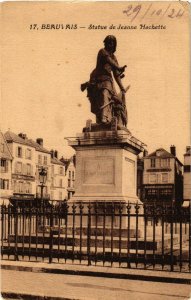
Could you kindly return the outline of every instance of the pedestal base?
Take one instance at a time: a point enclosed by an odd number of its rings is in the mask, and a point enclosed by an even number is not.
[[[78,137],[69,143],[76,151],[76,170],[75,193],[71,201],[77,201],[90,202],[94,201],[101,202],[131,202],[135,203],[139,200],[136,194],[137,178],[137,156],[143,149],[142,143],[133,137],[128,130],[107,131],[85,132],[76,136]]]

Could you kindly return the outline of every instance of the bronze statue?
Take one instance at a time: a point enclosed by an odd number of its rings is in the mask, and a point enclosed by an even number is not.
[[[107,123],[111,122],[112,118],[116,117],[119,125],[123,126],[127,126],[127,113],[125,101],[125,94],[128,88],[126,90],[123,86],[121,80],[125,75],[123,74],[125,70],[126,66],[120,67],[117,60],[116,56],[114,54],[116,50],[117,42],[116,38],[110,34],[104,39],[104,43],[105,47],[98,52],[97,59],[97,64],[95,68],[90,75],[90,80],[87,82],[81,85],[81,90],[83,91],[87,88],[87,97],[89,98],[91,105],[91,112],[96,115],[96,123]],[[117,95],[114,85],[113,76],[121,91],[120,95]]]

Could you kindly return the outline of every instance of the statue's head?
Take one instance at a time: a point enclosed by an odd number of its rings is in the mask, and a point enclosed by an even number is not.
[[[108,35],[104,40],[104,42],[106,50],[108,50],[110,52],[114,53],[116,51],[117,43],[116,37],[112,35]]]

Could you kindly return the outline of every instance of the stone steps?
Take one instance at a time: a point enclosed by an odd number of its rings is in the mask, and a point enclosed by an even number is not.
[[[158,251],[162,249],[162,243],[161,238],[157,237],[154,241],[152,237],[148,237],[146,241],[142,238],[131,238],[119,237],[113,237],[113,240],[110,235],[105,237],[101,236],[91,236],[89,240],[86,236],[74,235],[67,235],[67,237],[61,233],[59,236],[54,236],[50,237],[50,234],[45,233],[43,238],[43,234],[27,236],[18,235],[17,239],[17,243],[30,245],[37,245],[38,248],[40,244],[48,245],[49,247],[50,243],[56,246],[70,247],[68,246],[75,247],[75,248],[80,246],[83,247],[87,247],[88,242],[90,247],[95,247],[103,249],[103,248],[124,249],[136,249],[149,251],[148,250],[154,251],[153,250]],[[171,242],[171,238],[169,235],[164,237],[164,246],[163,244],[164,249],[170,249]],[[173,236],[173,243],[174,245],[178,244],[178,236]],[[15,240],[14,236],[10,236],[9,241],[10,244],[14,244]]]
[[[107,227],[103,228],[103,226],[97,227],[95,227],[91,226],[91,231],[90,229],[91,235],[92,236],[103,236],[103,235],[107,236],[111,236],[112,233],[113,237],[118,237],[119,235],[122,237],[128,237],[128,235],[131,237],[135,237],[138,235],[139,238],[141,235],[141,230],[139,229],[133,229],[115,228],[112,229]],[[67,230],[67,235],[72,235],[74,231],[75,236],[76,235],[80,235],[81,234],[84,236],[88,234],[88,228],[86,227],[75,227],[73,230],[73,227],[62,227],[54,226],[53,228],[52,226],[52,231],[55,235],[56,234],[60,233],[60,235],[65,235]],[[44,231],[46,233],[50,232],[50,226],[40,226],[38,232],[41,233]]]
[[[87,247],[76,247],[68,246],[66,250],[64,246],[59,248],[54,245],[50,252],[49,245],[38,245],[38,249],[34,244],[30,247],[24,247],[19,243],[17,246],[17,256],[19,260],[25,257],[31,260],[37,259],[39,257],[42,259],[47,258],[47,259],[51,258],[67,260],[78,260],[78,261],[91,259],[91,261],[102,262],[116,262],[125,263],[130,262],[151,264],[155,263],[164,264],[172,264],[176,265],[179,261],[177,255],[171,255],[170,251],[166,249],[162,254],[160,251],[146,251],[138,249],[137,250],[133,249],[115,249],[111,250],[110,248],[98,248],[90,247],[88,250]],[[13,256],[14,259],[15,251],[15,245],[7,246],[4,245],[1,252],[1,255]]]

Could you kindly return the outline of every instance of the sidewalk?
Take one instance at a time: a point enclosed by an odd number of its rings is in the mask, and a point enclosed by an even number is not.
[[[34,273],[30,272],[6,270],[2,270],[2,295],[4,299],[43,300],[120,300],[181,300],[189,300],[191,289],[190,285],[167,283],[143,281],[113,278],[101,278],[97,277],[59,274]]]
[[[191,284],[191,273],[159,271],[152,270],[134,269],[112,267],[92,266],[83,265],[75,264],[48,263],[36,262],[14,261],[8,260],[1,260],[1,269],[8,270],[35,272],[58,274],[75,275],[85,276],[100,277],[115,278],[126,279],[141,280],[157,282],[163,282],[185,284]]]
[[[191,293],[191,274],[162,272],[143,270],[125,269],[106,267],[100,267],[80,265],[58,264],[54,264],[30,262],[1,261],[2,285],[2,295],[4,299],[45,300],[116,300],[120,299],[137,300],[186,300],[190,299]]]

